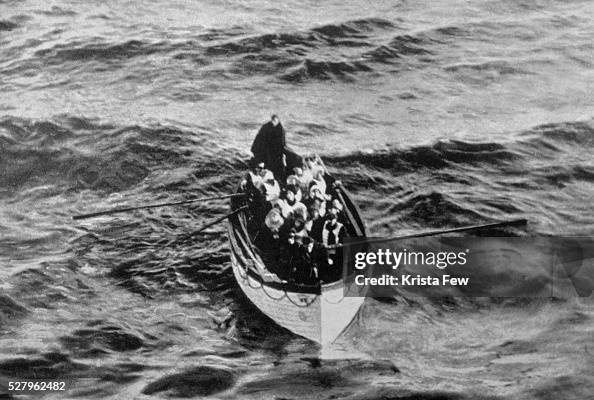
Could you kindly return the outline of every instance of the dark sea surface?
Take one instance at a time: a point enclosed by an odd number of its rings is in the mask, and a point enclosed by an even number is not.
[[[594,235],[594,1],[538,0],[392,1],[5,1],[0,1],[0,394],[14,378],[75,379],[72,391],[47,396],[55,398],[148,398],[209,396],[221,399],[427,399],[594,399],[594,309],[592,299],[569,296],[526,301],[480,300],[367,299],[356,322],[335,344],[336,359],[319,361],[320,347],[277,326],[246,302],[232,275],[225,225],[217,225],[191,241],[182,236],[228,211],[228,203],[219,200],[77,221],[70,216],[120,206],[182,200],[232,192],[244,171],[252,136],[273,111],[279,114],[294,150],[319,152],[330,169],[354,195],[372,235],[393,235],[515,218],[528,218],[530,234]]]

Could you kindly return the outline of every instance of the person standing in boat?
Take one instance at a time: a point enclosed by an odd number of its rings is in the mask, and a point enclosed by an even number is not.
[[[285,131],[277,115],[273,114],[268,122],[261,126],[253,142],[251,149],[256,162],[264,162],[267,168],[272,171],[276,179],[280,182],[284,182],[286,178],[286,166],[287,162],[286,157],[287,152]]]
[[[344,225],[339,222],[338,219],[339,210],[333,207],[328,210],[328,215],[322,229],[322,242],[324,246],[326,246],[328,253],[328,268],[324,271],[320,271],[320,278],[325,281],[332,281],[338,279],[342,270],[342,252],[334,246],[342,244],[346,233]]]

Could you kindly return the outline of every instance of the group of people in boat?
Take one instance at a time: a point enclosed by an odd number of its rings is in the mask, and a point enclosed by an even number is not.
[[[314,284],[318,282],[328,282],[338,279],[342,271],[341,253],[336,246],[341,244],[346,234],[344,207],[335,189],[336,183],[325,172],[325,168],[319,156],[312,154],[303,159],[286,148],[285,133],[278,116],[273,115],[268,123],[262,126],[255,139],[252,148],[254,156],[251,162],[250,170],[242,183],[242,189],[247,194],[250,207],[248,226],[254,242],[261,252],[268,269],[283,280],[306,284]]]

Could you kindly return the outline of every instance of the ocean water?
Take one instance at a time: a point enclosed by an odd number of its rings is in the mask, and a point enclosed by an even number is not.
[[[594,232],[594,67],[594,4],[590,1],[528,0],[405,1],[102,1],[32,1],[0,0],[0,394],[10,379],[29,377],[72,380],[72,390],[49,398],[120,398],[209,397],[223,399],[592,399],[594,391],[594,309],[591,299],[572,296],[527,301],[477,300],[367,299],[357,320],[335,344],[336,359],[319,361],[321,348],[276,326],[245,301],[232,276],[224,224],[190,240],[183,236],[229,210],[226,201],[213,201],[73,222],[71,215],[126,205],[139,205],[231,193],[245,170],[249,146],[259,125],[278,112],[288,133],[288,144],[300,152],[317,151],[354,196],[373,235],[392,235],[514,218],[528,218],[530,234],[591,236]]]

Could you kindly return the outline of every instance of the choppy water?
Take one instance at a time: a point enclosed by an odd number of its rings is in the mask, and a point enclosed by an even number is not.
[[[519,0],[330,2],[214,1],[89,2],[0,1],[0,386],[17,377],[79,378],[71,398],[118,398],[211,395],[218,398],[473,399],[590,399],[593,392],[594,311],[591,300],[573,298],[524,302],[441,302],[399,298],[389,302],[367,299],[358,321],[335,345],[344,360],[317,362],[318,347],[277,327],[246,303],[233,279],[223,225],[192,241],[181,236],[228,210],[226,202],[216,201],[74,222],[70,215],[123,205],[176,200],[231,192],[242,173],[253,134],[272,112],[280,113],[291,145],[301,151],[318,151],[360,204],[372,235],[384,235],[519,217],[529,218],[532,233],[593,235],[594,151],[594,4],[589,1]]]

